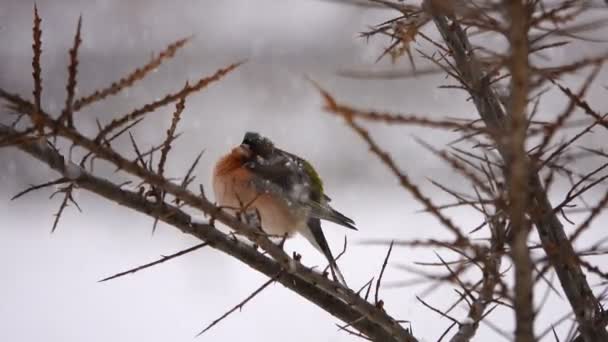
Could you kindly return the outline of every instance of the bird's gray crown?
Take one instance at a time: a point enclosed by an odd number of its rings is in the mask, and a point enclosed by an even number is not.
[[[243,139],[242,144],[247,145],[252,152],[256,155],[266,158],[270,157],[274,150],[274,144],[267,138],[255,132],[246,132]]]

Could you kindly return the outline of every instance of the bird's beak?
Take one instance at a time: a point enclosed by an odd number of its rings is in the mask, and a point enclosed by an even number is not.
[[[234,148],[232,152],[237,155],[242,157],[249,158],[251,155],[251,150],[249,145],[247,144],[242,144]]]

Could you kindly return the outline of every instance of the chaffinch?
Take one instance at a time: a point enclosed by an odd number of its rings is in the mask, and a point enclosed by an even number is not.
[[[256,133],[248,132],[240,145],[232,149],[230,153],[220,158],[215,167],[213,175],[213,186],[217,204],[234,214],[255,215],[262,230],[269,235],[284,237],[292,237],[296,231],[303,236],[328,259],[333,277],[345,285],[344,278],[337,265],[321,228],[321,218],[355,230],[354,221],[329,206],[330,199],[323,191],[323,184],[319,176],[311,164],[302,158],[278,148],[268,139]]]

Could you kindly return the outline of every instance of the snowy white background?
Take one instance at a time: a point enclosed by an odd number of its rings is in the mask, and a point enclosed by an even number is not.
[[[386,248],[359,245],[368,238],[405,239],[449,236],[433,218],[415,212],[421,208],[397,183],[393,176],[367,152],[367,147],[340,121],[322,111],[320,96],[304,78],[314,78],[339,99],[358,106],[440,117],[474,117],[475,113],[463,94],[437,88],[444,80],[443,76],[391,81],[358,81],[338,77],[335,71],[350,67],[372,67],[385,42],[357,39],[357,33],[393,15],[389,12],[363,9],[310,0],[215,0],[198,1],[42,0],[37,2],[43,21],[43,51],[44,107],[57,112],[63,105],[68,52],[79,13],[83,18],[79,95],[104,86],[137,67],[174,40],[194,34],[192,42],[171,61],[129,91],[79,113],[77,121],[83,130],[95,131],[95,117],[103,121],[133,109],[212,71],[245,58],[248,62],[219,83],[189,98],[179,129],[184,134],[176,143],[167,174],[179,178],[200,149],[207,149],[196,174],[208,190],[211,167],[218,157],[240,141],[244,132],[251,129],[269,136],[280,146],[301,155],[316,164],[336,208],[355,219],[360,232],[350,232],[326,222],[325,231],[334,250],[340,250],[345,233],[351,242],[348,254],[341,261],[341,267],[350,284],[360,287],[379,271]],[[69,208],[55,234],[49,233],[58,202],[46,200],[51,191],[37,193],[27,199],[11,202],[10,197],[27,185],[46,181],[55,175],[41,164],[13,150],[2,149],[0,159],[0,341],[191,341],[196,333],[263,283],[266,278],[221,253],[208,248],[137,274],[106,283],[96,283],[101,278],[191,246],[197,241],[161,224],[153,236],[150,219],[83,192],[76,194],[84,213]],[[333,317],[278,285],[273,285],[244,308],[198,339],[209,341],[352,341],[357,339],[337,330]],[[31,27],[33,2],[24,0],[0,1],[0,87],[27,94],[31,93]],[[437,131],[370,126],[372,134],[390,151],[405,172],[438,202],[448,199],[428,185],[427,176],[450,185],[466,186],[436,158],[421,151],[412,138],[413,134],[439,147],[456,136]],[[414,299],[425,287],[384,289],[381,294],[394,317],[411,321],[416,336],[434,341],[450,323],[424,307]],[[396,249],[384,279],[387,283],[414,279],[396,266],[421,261],[436,261],[432,250]],[[136,132],[142,147],[158,143],[165,133],[173,106],[151,115]],[[605,44],[583,43],[551,54],[551,64],[573,60],[605,50]],[[538,333],[569,309],[567,301],[554,297],[536,323]],[[287,248],[299,251],[308,265],[323,263],[323,258],[300,238],[288,242]],[[425,298],[431,303],[446,309],[455,294],[445,285]],[[449,213],[462,227],[473,228],[481,218],[468,210],[454,210]],[[551,92],[542,104],[543,114],[551,118],[565,103]],[[508,331],[512,329],[511,312],[498,310],[490,316],[493,323]],[[600,87],[589,95],[591,105],[606,111],[605,93]],[[477,341],[501,338],[482,324]],[[592,241],[606,233],[591,231],[581,240]],[[461,306],[451,314],[463,320],[466,312]],[[554,203],[562,198],[563,191],[554,190]],[[393,67],[399,70],[409,68],[405,60]],[[608,79],[604,73],[597,82],[605,85]],[[545,287],[541,286],[535,297],[541,298]],[[575,77],[567,80],[573,85],[581,82]],[[130,150],[125,140],[121,150]],[[380,68],[392,68],[383,62]]]

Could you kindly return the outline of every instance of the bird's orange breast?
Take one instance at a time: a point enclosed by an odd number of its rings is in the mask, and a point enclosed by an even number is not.
[[[217,204],[230,212],[235,213],[245,209],[248,211],[256,211],[260,215],[261,223],[263,230],[270,234],[282,235],[286,233],[290,235],[296,230],[300,228],[301,222],[297,214],[290,209],[286,201],[276,194],[268,193],[259,193],[252,182],[254,176],[248,168],[243,167],[244,160],[237,155],[231,153],[220,159],[215,168],[213,178],[213,186],[216,198]]]

